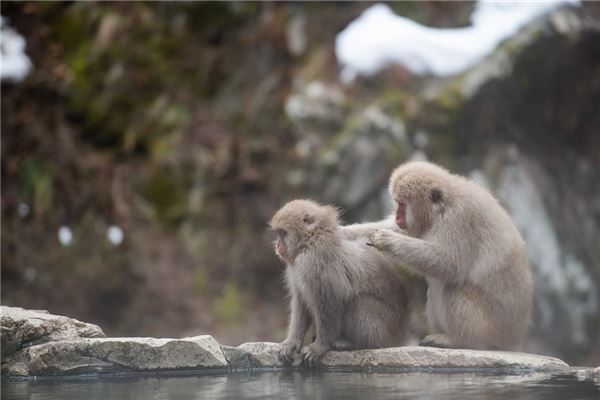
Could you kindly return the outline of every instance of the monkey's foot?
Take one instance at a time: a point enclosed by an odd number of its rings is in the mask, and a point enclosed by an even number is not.
[[[331,350],[341,351],[345,351],[352,350],[356,347],[350,342],[351,341],[341,338],[338,339],[333,341],[330,346],[331,346]]]
[[[292,365],[294,358],[294,353],[299,353],[302,345],[301,341],[295,340],[286,340],[280,344],[280,348],[278,356],[279,356],[279,359]]]
[[[308,367],[314,368],[317,364],[320,359],[330,348],[330,347],[324,344],[316,342],[314,342],[306,346],[302,349],[301,353],[303,361]]]
[[[434,347],[441,348],[453,348],[452,344],[449,337],[444,334],[433,334],[427,336],[420,342],[420,346]]]

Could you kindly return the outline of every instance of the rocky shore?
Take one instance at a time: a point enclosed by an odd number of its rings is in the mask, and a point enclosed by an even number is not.
[[[292,366],[283,364],[277,357],[278,344],[266,342],[245,343],[236,347],[221,345],[211,335],[205,335],[179,339],[134,337],[117,338],[105,337],[100,327],[63,316],[53,315],[43,311],[1,306],[2,375],[15,376],[53,376],[95,374],[231,371],[254,369],[280,370],[299,367],[299,361]],[[553,357],[515,352],[483,351],[406,346],[406,347],[328,353],[322,360],[322,370],[388,371],[393,370],[432,371],[441,369],[480,370],[485,369],[507,371],[569,371],[569,365],[559,359]]]

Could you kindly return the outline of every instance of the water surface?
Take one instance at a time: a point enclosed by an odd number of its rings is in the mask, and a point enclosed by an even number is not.
[[[2,399],[69,400],[100,400],[123,399],[157,400],[212,399],[357,399],[363,400],[396,399],[535,399],[554,400],[583,399],[600,399],[600,378],[584,378],[569,374],[530,373],[513,375],[503,375],[484,373],[364,373],[350,372],[338,373],[265,372],[261,373],[197,376],[73,379],[14,380],[2,379]]]

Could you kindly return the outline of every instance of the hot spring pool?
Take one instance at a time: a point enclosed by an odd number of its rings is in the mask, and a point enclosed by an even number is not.
[[[69,400],[99,400],[122,399],[157,400],[170,399],[176,400],[191,399],[357,399],[364,400],[391,399],[502,399],[516,400],[521,399],[565,400],[570,399],[600,399],[600,377],[582,377],[574,374],[524,373],[510,375],[485,373],[371,373],[345,372],[336,373],[263,372],[222,375],[141,377],[48,379],[36,380],[15,380],[2,378],[2,399]]]

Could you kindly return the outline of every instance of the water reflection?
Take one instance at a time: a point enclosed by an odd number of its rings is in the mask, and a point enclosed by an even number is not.
[[[389,399],[401,397],[405,399],[530,399],[597,399],[600,394],[600,383],[598,378],[584,378],[569,374],[555,375],[544,373],[533,373],[514,375],[503,375],[480,373],[337,373],[315,374],[295,372],[283,373],[270,372],[253,374],[238,374],[226,376],[200,376],[162,377],[79,380],[2,381],[2,399],[66,400],[151,399],[157,400],[170,399],[176,400],[191,399],[274,399],[278,398],[295,399]]]

